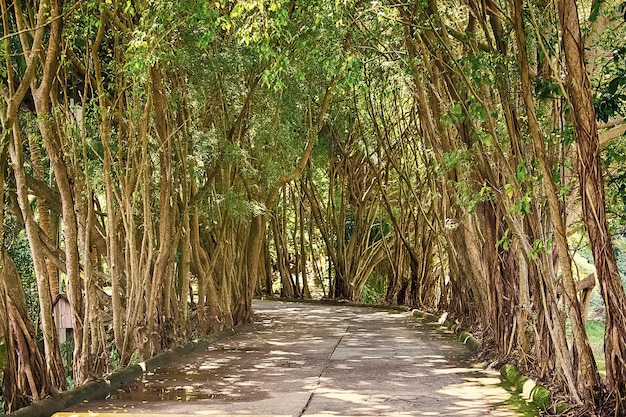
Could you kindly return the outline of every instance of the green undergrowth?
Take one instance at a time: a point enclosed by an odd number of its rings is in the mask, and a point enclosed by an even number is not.
[[[587,320],[586,325],[586,330],[588,337],[600,374],[605,378],[606,372],[605,363],[604,346],[605,320]],[[568,320],[566,330],[568,338],[571,342],[572,336],[571,325]]]
[[[586,324],[586,328],[589,339],[600,374],[604,377],[606,373],[605,363],[604,346],[605,322],[602,320],[588,320]]]

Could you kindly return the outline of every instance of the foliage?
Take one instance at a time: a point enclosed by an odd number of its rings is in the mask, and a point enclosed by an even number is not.
[[[30,316],[34,323],[38,323],[40,310],[36,279],[35,277],[32,257],[27,236],[14,219],[10,217],[5,217],[3,241],[4,248],[15,263],[22,282],[23,287]],[[35,328],[38,332],[38,327]]]
[[[363,289],[360,301],[365,304],[379,304],[384,297],[387,290],[387,278],[374,272],[370,276],[364,286]]]
[[[606,61],[598,78],[598,84],[595,89],[594,101],[594,105],[598,119],[606,123],[614,117],[626,115],[626,46],[620,46],[613,50],[611,59]]]
[[[606,182],[606,190],[608,203],[607,210],[611,220],[613,232],[622,234],[626,226],[626,218],[624,214],[626,211],[626,171],[624,162],[626,161],[626,137],[621,137],[609,144],[602,152]]]
[[[121,359],[120,355],[115,346],[111,346],[110,351],[110,359],[112,370],[114,371],[118,369],[120,364],[120,359]]]
[[[62,357],[64,362],[66,371],[66,375],[68,382],[68,389],[74,388],[73,371],[72,373],[73,365],[74,339],[71,337],[61,344],[60,348]]]
[[[615,254],[616,252],[617,262],[618,268],[622,278],[622,285],[626,290],[626,253],[624,240],[623,238],[618,241],[618,244],[614,246]]]
[[[587,334],[589,335],[590,343],[597,361],[604,361],[604,344],[605,324],[604,320],[588,320],[586,326]]]
[[[571,120],[556,13],[540,3],[526,3],[520,15],[510,13],[516,3],[504,1],[483,9],[473,2],[395,2],[251,0],[194,1],[152,0],[145,2],[63,2],[63,25],[56,68],[44,66],[53,23],[27,15],[22,36],[17,36],[17,8],[26,3],[13,2],[2,22],[4,54],[0,67],[2,103],[12,103],[9,74],[18,82],[27,75],[24,50],[40,27],[44,44],[18,117],[33,143],[17,136],[22,162],[13,154],[6,188],[11,196],[20,191],[31,206],[22,208],[7,198],[12,213],[43,222],[37,209],[47,199],[61,207],[75,207],[77,221],[63,220],[63,240],[49,243],[61,261],[76,268],[76,301],[88,346],[61,346],[67,365],[75,353],[86,354],[85,368],[76,374],[76,383],[139,360],[194,334],[229,326],[248,319],[253,285],[271,285],[271,279],[253,284],[260,271],[282,256],[288,270],[294,254],[305,260],[319,256],[332,264],[330,294],[374,304],[385,297],[396,302],[443,310],[489,330],[487,338],[503,357],[514,351],[532,351],[540,373],[553,372],[557,381],[568,370],[554,355],[570,351],[557,336],[559,322],[544,333],[537,317],[559,317],[564,306],[546,298],[568,275],[555,262],[555,237],[564,223],[563,236],[579,227],[577,189],[579,183],[573,170],[575,132]],[[591,78],[598,120],[609,121],[626,112],[626,56],[621,27],[601,34],[597,47],[611,54],[599,54]],[[611,224],[616,235],[624,233],[626,205],[626,147],[623,137],[603,150]],[[8,215],[4,227],[4,244],[19,268],[34,322],[40,315],[33,264],[45,251],[29,247],[23,226]],[[101,317],[93,306],[116,313],[112,341],[97,337]],[[43,162],[42,189],[20,190],[14,178],[23,173],[30,181],[37,162]],[[33,111],[35,88],[46,75],[53,79],[51,91]],[[589,23],[608,15],[605,2],[594,2]],[[515,302],[523,295],[522,280],[527,279],[527,318]],[[112,297],[92,298],[105,283],[113,286]],[[80,248],[67,248],[73,227]],[[618,246],[618,263],[625,270],[624,251]],[[40,159],[35,156],[45,145],[50,154]],[[522,51],[529,55],[528,68],[523,67]],[[282,180],[289,173],[299,174],[285,184]],[[53,160],[63,166],[52,173]],[[559,201],[549,208],[549,196]],[[299,280],[289,270],[287,280]],[[529,328],[527,336],[514,329]],[[277,227],[267,234],[267,223]]]

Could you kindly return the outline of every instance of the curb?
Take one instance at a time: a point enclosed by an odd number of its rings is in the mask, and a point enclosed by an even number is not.
[[[162,366],[177,358],[184,356],[197,350],[207,348],[210,344],[243,332],[247,328],[246,324],[239,326],[197,339],[170,350],[166,350],[138,364],[130,365],[120,370],[114,372],[105,378],[92,381],[75,388],[30,404],[7,415],[17,417],[49,417],[55,413],[78,403],[100,397],[117,388],[122,384],[135,379],[146,373]]]
[[[536,381],[524,375],[512,364],[505,364],[501,366],[500,371],[502,378],[511,384],[514,390],[518,392],[522,398],[538,407],[541,410],[546,411],[552,404],[551,392],[546,388],[536,383]],[[557,408],[562,407],[558,404],[556,404]]]
[[[539,385],[535,381],[524,375],[512,364],[503,364],[500,369],[500,373],[503,379],[510,383],[514,391],[518,393],[521,398],[534,405],[540,410],[545,411],[552,405],[552,401],[550,391],[544,387]],[[457,324],[448,321],[445,314],[440,317],[433,314],[418,310],[412,310],[413,317],[419,318],[429,323],[437,323],[456,333],[456,338],[468,347],[473,352],[477,352],[482,344],[467,331],[459,331]],[[556,403],[557,410],[562,406]]]
[[[459,331],[458,325],[447,320],[447,315],[445,314],[440,317],[430,313],[415,309],[411,311],[414,317],[419,318],[428,323],[437,323],[456,333],[456,338],[468,347],[470,351],[475,353],[480,349],[481,343],[470,333],[466,331]]]
[[[344,299],[312,299],[290,298],[285,298],[264,296],[256,299],[263,301],[272,301],[290,303],[302,304],[325,305],[342,306],[357,307],[370,308],[403,312],[407,312],[411,311],[411,308],[406,306],[382,303],[369,304],[356,302]]]

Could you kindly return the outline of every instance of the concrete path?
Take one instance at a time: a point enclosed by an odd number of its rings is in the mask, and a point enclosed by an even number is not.
[[[391,313],[369,308],[255,301],[254,307],[256,315],[253,331],[218,342],[206,350],[196,352],[119,390],[103,400],[86,402],[67,410],[58,416],[70,416],[80,412],[107,413],[163,415],[334,416],[522,416],[507,404],[510,394],[499,386],[498,376],[470,365],[470,356],[465,346],[433,325],[425,324],[406,313]]]

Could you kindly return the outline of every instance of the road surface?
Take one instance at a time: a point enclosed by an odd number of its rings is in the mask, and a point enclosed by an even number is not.
[[[141,379],[124,386],[105,399],[86,402],[57,414],[64,417],[90,412],[105,416],[111,413],[128,415],[135,414],[192,416],[231,415],[266,416],[508,416],[533,415],[515,409],[508,392],[499,386],[499,376],[472,365],[468,348],[435,325],[424,323],[405,312],[389,312],[371,308],[262,301],[254,301],[255,321],[251,331],[217,342],[208,348],[180,358],[167,368],[148,373]]]

